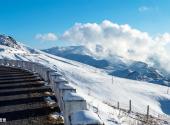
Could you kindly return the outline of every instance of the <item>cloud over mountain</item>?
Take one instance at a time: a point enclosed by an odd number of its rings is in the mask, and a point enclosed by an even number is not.
[[[76,42],[79,44],[82,44],[87,46],[95,53],[96,51],[96,54],[101,52],[103,55],[108,56],[114,54],[128,58],[136,59],[141,58],[144,60],[147,58],[148,53],[150,53],[150,48],[152,45],[153,41],[152,39],[147,33],[139,31],[140,30],[133,29],[128,25],[127,24],[123,25],[119,25],[111,22],[107,20],[104,20],[101,24],[91,23],[84,24],[78,23],[64,33],[61,37],[61,39],[65,41]]]
[[[59,39],[63,41],[67,41],[87,46],[96,56],[104,58],[111,58],[111,55],[115,54],[126,58],[129,59],[137,60],[146,62],[150,61],[151,64],[155,64],[160,66],[163,69],[166,64],[166,70],[170,71],[170,61],[169,56],[170,50],[169,52],[170,44],[169,46],[170,40],[170,36],[168,33],[154,37],[149,36],[149,34],[136,29],[130,27],[128,24],[122,25],[117,24],[112,22],[108,20],[105,20],[99,24],[95,23],[87,23],[83,24],[81,23],[77,23],[72,27],[64,32],[60,37]]]

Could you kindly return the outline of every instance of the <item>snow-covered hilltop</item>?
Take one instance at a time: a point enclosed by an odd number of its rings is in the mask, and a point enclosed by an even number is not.
[[[1,35],[0,33],[0,45],[2,45],[10,47],[17,49],[21,49],[21,46],[17,44],[17,43],[14,38],[13,38],[10,36]]]
[[[129,99],[132,103],[132,111],[144,114],[146,114],[148,104],[150,107],[150,114],[157,117],[158,115],[162,118],[169,118],[165,115],[170,115],[170,91],[168,87],[156,84],[155,84],[122,78],[109,75],[105,70],[97,68],[78,62],[60,57],[56,56],[37,50],[32,49],[22,45],[18,44],[23,49],[17,49],[13,46],[7,46],[3,43],[0,47],[1,51],[0,52],[0,58],[20,60],[25,60],[42,63],[47,66],[57,69],[60,73],[64,75],[65,77],[70,83],[77,91],[77,93],[86,99],[89,105],[89,109],[95,111],[105,123],[107,125],[113,125],[117,124],[122,125],[132,125],[128,118],[134,114],[121,114],[118,110],[113,108],[112,106],[116,106],[119,101],[119,107],[125,109],[129,109]],[[145,72],[142,74],[146,74],[143,67],[147,67],[148,66],[142,63],[136,64],[131,65],[131,69],[136,69]],[[151,79],[153,77],[162,77],[161,73],[160,73],[153,69],[153,72],[155,72],[155,76],[151,73],[150,72]],[[120,67],[122,65],[117,65]]]

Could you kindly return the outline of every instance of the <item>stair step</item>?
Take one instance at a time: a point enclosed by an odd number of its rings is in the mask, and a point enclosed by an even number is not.
[[[10,72],[11,71],[11,72],[21,72],[22,70],[14,70],[14,69],[0,69],[0,72],[4,72],[5,70],[6,72]],[[23,70],[24,71],[24,70]]]
[[[22,79],[35,78],[39,77],[40,78],[38,75],[29,75],[27,76],[13,76],[9,77],[11,76],[7,77],[0,77],[0,80],[15,80]]]
[[[28,79],[14,80],[8,80],[0,81],[0,84],[4,84],[13,83],[18,83],[31,82],[41,81],[41,79],[35,78],[30,78],[32,79]]]
[[[0,74],[7,73],[30,73],[30,72],[23,70],[13,71],[15,70],[0,70]]]
[[[38,92],[38,93],[47,91],[51,92],[51,89],[46,87],[37,88],[36,86],[36,88],[32,88],[20,89],[21,90],[17,89],[10,91],[12,90],[8,91],[10,90],[4,90],[0,91],[0,96],[5,96],[14,95],[18,95],[19,97],[20,94],[33,93]]]
[[[16,74],[4,74],[0,75],[0,79],[2,77],[8,77],[6,78],[11,77],[19,77],[22,76],[20,77],[25,76],[39,76],[39,74],[35,73],[36,74],[28,73],[18,73]]]
[[[26,109],[26,108],[28,109],[40,107],[46,106],[44,101],[43,98],[39,98],[41,99],[34,100],[33,98],[32,102],[30,99],[27,99],[23,100],[25,99],[20,100],[16,101],[18,100],[10,101],[6,101],[2,102],[1,100],[0,109],[0,113],[5,113],[13,111],[17,111]]]
[[[50,89],[50,87],[46,86],[39,86],[41,87],[37,87],[27,88],[17,88],[9,90],[10,89],[4,89],[0,91],[0,93],[8,92],[19,91],[32,90],[36,90],[41,89],[39,90],[44,89]]]
[[[19,106],[27,107],[25,106],[30,107],[34,107],[38,105],[40,106],[45,104],[46,106],[47,104],[44,100],[45,97],[48,97],[46,96],[41,96],[39,97],[34,97],[28,98],[30,97],[26,98],[12,100],[0,101],[0,113],[4,112],[4,113],[9,111],[11,110],[15,111],[18,110],[17,107],[20,109],[23,109],[20,107]]]
[[[45,94],[45,92],[39,92],[41,93],[35,92],[30,94],[29,95],[28,97],[28,93],[22,94],[18,95],[20,96],[16,95],[2,96],[0,98],[0,102],[5,101],[15,100],[28,98],[29,100],[29,98],[38,97],[42,97],[51,96],[51,98],[54,98],[52,94],[50,95]]]
[[[30,82],[26,82],[16,83],[12,83],[0,84],[0,88],[3,87],[8,87],[9,85],[9,87],[23,85],[36,84],[45,84],[45,82],[41,80],[36,80],[38,81]]]
[[[36,117],[51,114],[49,113],[56,112],[54,111],[60,112],[59,107],[56,107],[53,109],[49,107],[36,107],[38,108],[28,109],[15,111],[3,113],[0,113],[0,117],[2,118],[6,118],[7,121],[9,121],[23,119],[31,117]]]
[[[20,85],[22,84],[18,85],[15,84],[13,85],[8,86],[10,85],[6,86],[4,86],[2,87],[1,85],[0,90],[0,91],[6,89],[10,90],[11,89],[23,88],[27,88],[38,87],[43,86],[45,84],[41,84],[29,83],[31,84]]]
[[[31,73],[6,73],[8,74],[2,73],[4,74],[0,74],[0,77],[5,77],[14,76],[18,76],[27,75],[25,76],[34,75]]]

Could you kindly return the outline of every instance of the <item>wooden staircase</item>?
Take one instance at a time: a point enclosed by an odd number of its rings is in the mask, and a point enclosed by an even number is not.
[[[52,92],[51,88],[49,86],[45,86],[45,82],[37,75],[39,74],[34,74],[24,70],[7,67],[0,66],[0,119],[5,118],[7,122],[4,122],[0,121],[0,125],[53,125],[62,125],[64,124],[60,122],[62,121],[57,121],[57,120],[50,117],[54,112],[56,112],[60,113],[60,110],[57,104],[57,101],[55,97]],[[48,104],[46,100],[47,97],[50,98],[55,101],[55,103],[51,105]]]

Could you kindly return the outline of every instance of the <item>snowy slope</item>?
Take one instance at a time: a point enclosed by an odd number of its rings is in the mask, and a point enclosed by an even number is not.
[[[96,106],[99,110],[99,115],[104,122],[109,125],[118,124],[118,123],[122,124],[129,124],[127,121],[117,116],[118,111],[112,108],[110,105],[116,105],[119,100],[120,107],[124,108],[128,108],[129,100],[132,100],[132,111],[138,112],[146,114],[146,109],[147,105],[150,105],[151,110],[150,110],[153,115],[159,113],[163,115],[165,114],[170,115],[170,91],[167,95],[168,88],[165,86],[144,82],[135,81],[117,77],[113,77],[109,75],[104,71],[100,69],[74,61],[73,61],[52,55],[36,50],[25,47],[21,50],[16,49],[11,47],[7,47],[1,44],[0,49],[0,58],[4,58],[21,60],[25,60],[42,63],[43,64],[56,69],[60,71],[66,78],[70,82],[71,86],[75,87],[78,93],[86,99],[90,106]]]
[[[131,60],[127,60],[118,56],[114,55],[111,55],[111,57],[106,59],[107,58],[100,58],[98,57],[86,47],[84,46],[70,46],[66,47],[55,47],[48,49],[42,51],[44,51],[51,54],[73,60],[83,63],[93,66],[97,68],[103,69],[110,74],[114,76],[118,76],[118,77],[131,79],[141,81],[145,81],[158,84],[167,85],[169,80],[166,75],[159,71],[154,67],[152,67],[147,64],[143,62],[135,61]]]

